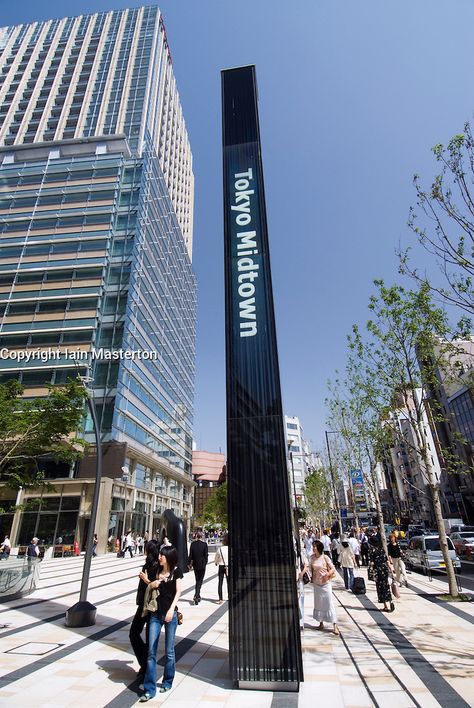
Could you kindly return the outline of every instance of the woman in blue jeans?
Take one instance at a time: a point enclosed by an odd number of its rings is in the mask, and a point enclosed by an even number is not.
[[[152,588],[158,589],[157,606],[157,611],[150,613],[148,623],[148,650],[146,671],[144,681],[144,693],[138,701],[146,702],[154,697],[156,693],[156,657],[159,637],[163,624],[165,628],[165,667],[160,693],[165,693],[171,689],[175,673],[175,635],[178,622],[177,617],[177,604],[181,591],[181,581],[183,574],[178,565],[178,554],[175,548],[169,546],[160,548],[159,560],[161,568],[155,581],[149,581],[146,571],[140,574],[140,578]]]

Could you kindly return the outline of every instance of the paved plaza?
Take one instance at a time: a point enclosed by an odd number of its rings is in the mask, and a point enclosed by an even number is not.
[[[404,588],[393,615],[379,612],[373,583],[368,583],[367,596],[356,596],[346,591],[340,578],[334,584],[341,634],[338,638],[329,631],[318,632],[312,619],[312,586],[306,587],[305,628],[303,635],[305,680],[298,694],[233,690],[228,671],[227,604],[217,605],[217,577],[215,566],[210,562],[202,591],[203,601],[197,606],[189,604],[193,594],[193,574],[186,574],[180,607],[185,619],[176,636],[177,674],[172,691],[150,701],[150,705],[165,705],[174,708],[315,708],[368,708],[372,706],[406,708],[410,706],[462,708],[474,705],[474,603],[441,604],[434,596],[445,588],[439,579],[432,581],[412,573],[408,590]],[[83,557],[42,561],[38,590],[25,598],[3,604],[0,611],[0,706],[20,706],[58,708],[77,706],[120,708],[134,705],[141,693],[135,681],[137,666],[128,641],[129,624],[135,612],[135,595],[143,557],[118,559],[112,554],[93,559],[89,598],[97,607],[97,624],[90,628],[72,629],[64,626],[64,611],[78,600]]]

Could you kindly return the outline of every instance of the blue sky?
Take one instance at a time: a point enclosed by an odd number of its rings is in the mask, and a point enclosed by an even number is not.
[[[472,41],[474,5],[471,0],[359,0],[294,0],[241,0],[237,3],[220,0],[163,0],[159,5],[163,13],[194,158],[195,198],[194,264],[199,286],[195,437],[198,448],[225,451],[225,390],[220,92],[220,69],[254,63],[257,68],[266,193],[284,410],[290,415],[298,415],[315,450],[324,444],[326,381],[345,363],[345,338],[353,322],[365,322],[373,278],[398,279],[395,248],[414,242],[406,224],[409,207],[415,200],[412,177],[416,171],[430,181],[437,169],[430,148],[462,130],[464,122],[472,117],[474,105],[474,47]],[[64,3],[53,0],[3,3],[0,12],[0,25],[140,5],[144,3],[118,0]]]

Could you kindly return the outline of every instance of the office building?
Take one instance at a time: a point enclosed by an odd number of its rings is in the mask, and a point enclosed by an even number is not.
[[[304,439],[304,433],[303,428],[298,417],[285,415],[285,432],[290,460],[289,465],[291,480],[291,486],[292,495],[296,496],[297,506],[304,506],[304,482],[311,470],[322,465],[319,455],[311,450],[311,446],[309,442]]]
[[[159,9],[152,6],[21,25],[0,30],[0,345],[13,355],[0,359],[0,381],[17,378],[31,397],[45,395],[49,383],[58,384],[79,373],[91,377],[104,448],[104,478],[101,488],[97,529],[101,548],[128,525],[139,532],[152,532],[163,509],[170,508],[189,522],[192,511],[192,429],[194,382],[196,287],[192,266],[193,190],[192,157],[174,77],[166,33]],[[33,534],[50,544],[59,537],[84,541],[92,495],[95,463],[93,449],[79,464],[65,469],[45,460],[45,475],[54,481],[54,492],[22,491],[14,499],[1,489],[3,507],[39,496],[34,510],[14,514],[11,531],[14,544],[26,543]],[[38,351],[37,357],[19,364],[13,354],[21,350]],[[86,423],[86,439],[93,441],[91,420]]]
[[[206,505],[209,500],[216,491],[219,485],[223,484],[226,480],[225,454],[198,450],[193,450],[192,462],[193,478],[197,485],[194,491],[194,526],[201,526],[203,519],[203,512]]]

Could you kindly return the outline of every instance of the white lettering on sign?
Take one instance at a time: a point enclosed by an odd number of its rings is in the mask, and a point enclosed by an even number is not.
[[[256,236],[256,230],[251,231],[238,231],[236,235],[238,260],[237,265],[238,272],[239,316],[240,337],[256,336],[257,332],[257,317],[255,301],[255,287],[254,282],[258,277],[259,264],[254,262],[252,256],[258,255]],[[235,221],[238,227],[249,226],[252,220],[250,201],[252,195],[254,195],[254,190],[250,188],[253,177],[253,172],[251,167],[245,172],[235,174],[235,195],[234,202],[231,206],[231,211],[236,212]]]

